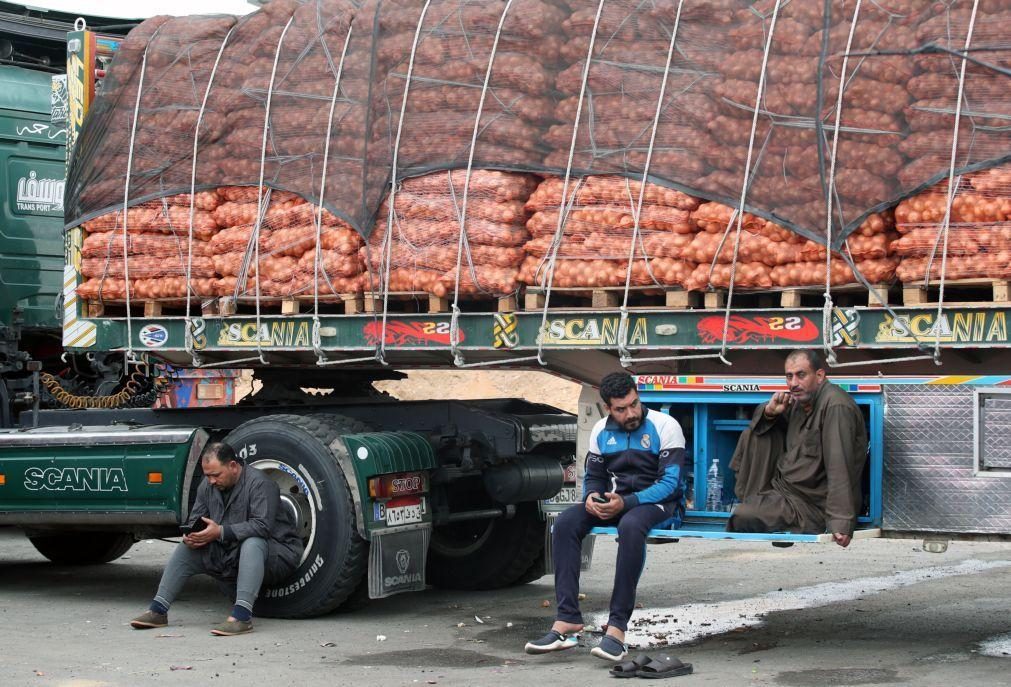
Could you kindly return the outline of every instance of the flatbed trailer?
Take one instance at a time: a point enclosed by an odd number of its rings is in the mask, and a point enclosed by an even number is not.
[[[706,512],[706,466],[716,460],[722,467],[724,494],[734,493],[726,463],[754,405],[783,387],[777,377],[787,352],[800,347],[830,351],[830,376],[854,395],[868,422],[870,449],[858,537],[1000,538],[1011,534],[1004,480],[1011,476],[1009,402],[1011,362],[1006,288],[992,287],[992,302],[931,304],[912,294],[901,307],[872,297],[865,306],[798,307],[803,298],[783,297],[779,307],[748,307],[714,292],[701,308],[697,297],[671,290],[664,308],[632,303],[620,289],[590,296],[589,307],[560,306],[550,287],[506,300],[433,304],[428,296],[374,293],[277,303],[208,299],[88,303],[78,297],[83,230],[75,225],[65,233],[62,284],[62,346],[64,354],[124,372],[163,363],[196,370],[254,368],[266,387],[238,404],[216,408],[46,408],[38,386],[44,365],[17,344],[18,331],[0,341],[14,362],[1,370],[0,389],[17,389],[0,432],[0,523],[21,526],[44,556],[61,563],[103,562],[117,558],[139,537],[176,535],[193,502],[203,448],[212,440],[227,440],[248,464],[271,475],[300,526],[307,550],[290,580],[264,591],[257,613],[303,617],[432,584],[448,588],[491,589],[535,580],[550,568],[550,525],[562,510],[580,502],[581,465],[591,427],[603,412],[593,387],[605,373],[625,368],[635,373],[644,404],[675,416],[685,429],[693,462],[688,518],[681,529],[654,532],[657,537],[816,543],[827,535],[730,534],[723,531],[731,502]],[[377,393],[370,382],[420,369],[539,369],[586,384],[576,416],[523,400],[400,402]],[[68,35],[68,141],[77,142],[95,84],[95,54],[117,48],[80,26]],[[41,287],[26,297],[49,295]]]

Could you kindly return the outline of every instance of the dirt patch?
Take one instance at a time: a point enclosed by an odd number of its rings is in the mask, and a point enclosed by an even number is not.
[[[546,404],[570,412],[576,413],[580,388],[579,384],[540,371],[445,370],[418,370],[407,372],[407,379],[400,380],[375,382],[376,388],[403,400],[450,399],[479,399],[513,397]]]

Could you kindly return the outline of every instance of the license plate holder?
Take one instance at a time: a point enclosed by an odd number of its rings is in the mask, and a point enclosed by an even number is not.
[[[421,502],[418,503],[386,508],[386,522],[387,526],[396,526],[423,522],[423,516]]]
[[[549,505],[579,503],[580,499],[578,491],[578,487],[572,486],[565,486],[554,496],[544,501],[544,503]]]

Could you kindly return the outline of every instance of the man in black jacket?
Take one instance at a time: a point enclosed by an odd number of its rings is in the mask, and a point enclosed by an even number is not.
[[[247,468],[227,443],[212,443],[205,448],[201,461],[205,480],[200,484],[183,540],[174,552],[163,574],[158,591],[146,612],[130,622],[135,629],[147,629],[166,626],[168,609],[190,576],[206,573],[234,592],[235,604],[228,619],[211,630],[214,635],[227,636],[252,632],[252,610],[262,583],[276,584],[292,573],[298,564],[303,551],[303,544],[296,532],[290,509],[282,508],[279,487],[259,470]]]

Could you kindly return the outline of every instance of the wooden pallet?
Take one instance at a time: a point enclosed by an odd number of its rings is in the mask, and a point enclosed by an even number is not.
[[[146,319],[159,318],[165,316],[167,311],[174,315],[180,315],[185,313],[185,300],[175,299],[161,299],[141,300],[131,300],[132,311],[142,307],[143,311],[142,317]],[[84,310],[87,318],[100,318],[113,315],[121,316],[120,312],[125,313],[126,306],[125,301],[84,301]],[[191,304],[191,316],[212,317],[218,315],[219,299],[194,299]]]
[[[775,308],[792,309],[804,307],[821,307],[823,303],[824,286],[809,286],[772,290],[734,289],[733,308]],[[870,307],[882,307],[889,302],[889,285],[885,284],[871,285],[870,291],[861,285],[850,285],[831,287],[834,305],[864,305]],[[727,289],[717,289],[704,293],[704,309],[722,309],[726,307]],[[839,303],[843,300],[852,301],[852,303]]]
[[[945,280],[944,285],[945,289],[944,300],[946,304],[990,302],[995,303],[1011,303],[1011,279],[974,279]],[[940,281],[931,281],[926,286],[921,281],[902,284],[903,305],[910,306],[937,303],[940,295]]]
[[[625,287],[575,287],[571,288],[552,288],[549,308],[565,308],[569,307],[601,309],[613,309],[621,307],[624,297]],[[629,291],[628,304],[630,308],[660,308],[683,309],[697,307],[702,298],[699,293],[677,289],[667,290],[661,287],[631,287]],[[524,296],[524,310],[529,311],[543,310],[546,300],[546,290],[541,288],[527,287]]]
[[[453,299],[449,297],[440,297],[427,292],[390,292],[385,299],[386,307],[389,312],[413,312],[446,313],[452,310]],[[468,304],[468,309],[474,309],[474,304],[486,304],[486,309],[492,308],[498,312],[515,312],[518,308],[518,294],[511,294],[500,297],[487,296],[485,297],[461,296],[460,302]],[[362,296],[364,313],[381,313],[384,308],[384,294],[377,292],[367,292]]]

